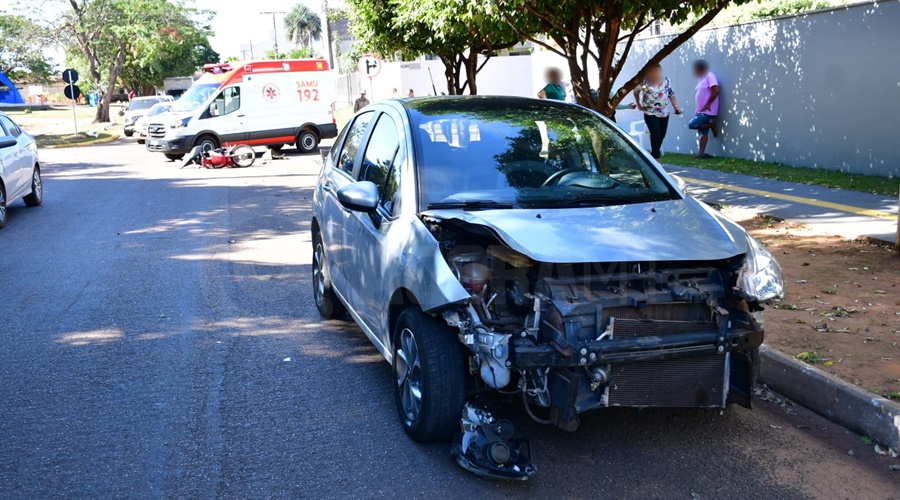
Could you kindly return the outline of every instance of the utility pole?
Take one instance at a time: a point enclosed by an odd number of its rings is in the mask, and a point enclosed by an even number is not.
[[[277,60],[279,55],[278,48],[278,40],[277,29],[276,16],[279,14],[285,14],[285,11],[269,11],[265,12],[260,12],[261,15],[272,15],[273,26],[274,44],[274,49],[275,57]]]

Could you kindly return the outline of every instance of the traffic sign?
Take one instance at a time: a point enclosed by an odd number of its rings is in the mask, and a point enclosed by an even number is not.
[[[66,98],[74,100],[79,99],[77,98],[82,94],[78,86],[70,84],[64,87],[64,94]]]
[[[361,57],[358,62],[358,71],[361,75],[369,78],[373,78],[379,74],[383,64],[377,56],[370,54],[366,54]]]
[[[67,84],[73,84],[77,82],[79,78],[78,72],[75,70],[70,68],[64,70],[62,74],[62,80]]]

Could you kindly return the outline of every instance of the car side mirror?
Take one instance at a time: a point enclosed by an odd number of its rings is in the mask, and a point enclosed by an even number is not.
[[[216,102],[215,104],[215,102],[210,105],[209,110],[209,114],[211,117],[215,117],[219,115],[219,109]]]
[[[17,142],[16,138],[12,136],[0,136],[0,149],[15,146]]]
[[[342,206],[350,210],[359,212],[368,213],[374,212],[378,205],[380,198],[378,187],[373,183],[369,181],[360,181],[348,185],[337,191],[337,197]]]
[[[669,174],[675,183],[676,186],[682,193],[687,194],[687,184],[679,175]]]

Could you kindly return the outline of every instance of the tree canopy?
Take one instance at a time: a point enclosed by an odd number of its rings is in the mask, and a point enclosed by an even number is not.
[[[321,20],[318,14],[314,12],[303,3],[298,3],[284,16],[284,23],[287,38],[296,46],[303,46],[311,49],[312,43],[321,39],[322,29]]]
[[[364,49],[379,53],[388,57],[411,58],[421,55],[435,55],[444,63],[448,89],[451,94],[477,93],[476,75],[485,63],[496,51],[512,47],[521,40],[520,34],[510,26],[498,12],[500,7],[495,3],[472,0],[349,0],[351,26],[355,36],[362,41]],[[533,24],[523,23],[530,29]]]
[[[89,82],[104,94],[97,107],[96,121],[109,121],[109,101],[120,80],[129,88],[144,91],[160,85],[165,77],[190,75],[203,63],[218,62],[219,56],[209,46],[209,13],[190,8],[178,0],[65,0],[68,8],[57,23],[62,44],[66,46],[70,61],[83,62]]]
[[[11,14],[0,14],[0,40],[3,40],[3,45],[0,49],[0,72],[5,73],[12,81],[32,83],[48,83],[56,68],[45,58],[42,52],[49,42],[50,37],[42,27],[23,16]]]
[[[616,105],[641,82],[649,67],[660,62],[715,17],[723,8],[732,3],[739,4],[748,0],[494,0],[507,8],[499,10],[509,25],[520,35],[566,59],[574,91],[578,102],[609,116],[614,114]],[[618,89],[614,87],[637,36],[646,30],[656,20],[664,20],[672,24],[685,23],[684,30],[673,37],[655,54],[649,58],[638,72],[630,76]],[[599,86],[594,94],[589,78],[592,71],[598,72]],[[532,28],[534,22],[539,23],[536,30]]]

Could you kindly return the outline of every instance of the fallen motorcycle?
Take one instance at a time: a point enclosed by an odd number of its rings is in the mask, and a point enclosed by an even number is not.
[[[256,158],[256,154],[252,147],[248,145],[235,145],[228,148],[222,148],[212,149],[201,146],[194,147],[185,157],[180,168],[184,168],[190,165],[194,164],[198,165],[202,168],[210,168],[214,169],[223,168],[242,168],[251,166],[254,162]]]

